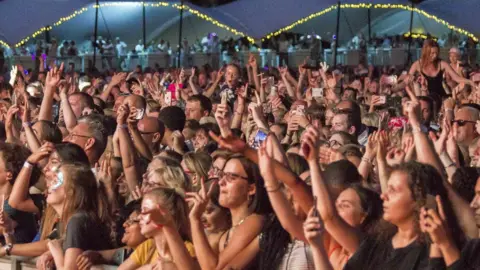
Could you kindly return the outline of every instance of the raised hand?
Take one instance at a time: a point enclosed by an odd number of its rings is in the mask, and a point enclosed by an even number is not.
[[[142,219],[148,224],[152,222],[158,226],[174,227],[175,222],[174,221],[172,216],[169,212],[169,211],[164,208],[159,204],[156,205],[156,206],[151,209],[146,210],[142,210]]]
[[[46,142],[36,151],[30,155],[27,159],[27,162],[31,164],[37,164],[42,160],[49,157],[51,153],[55,152],[55,148],[54,144],[50,142]]]
[[[213,194],[214,188],[217,183],[216,181],[212,182],[207,192],[203,176],[200,181],[201,185],[199,192],[186,192],[186,201],[193,204],[190,211],[189,216],[191,220],[198,221],[200,220],[202,215],[204,212],[211,196]]]
[[[251,68],[256,68],[258,67],[257,62],[255,55],[251,54],[249,56],[248,64],[249,64]]]
[[[314,161],[318,160],[319,156],[319,133],[313,126],[309,126],[303,134],[302,142],[301,147],[303,154],[307,161]]]
[[[221,148],[229,150],[235,153],[241,153],[246,149],[248,148],[247,144],[242,140],[241,139],[230,134],[224,137],[223,138],[223,134],[221,137],[210,131],[209,134],[212,139],[217,142],[218,146]]]
[[[64,64],[63,61],[58,69],[56,65],[55,65],[51,68],[47,74],[46,81],[45,83],[47,87],[51,87],[52,88],[56,87],[61,78],[64,68]]]
[[[117,125],[122,125],[126,124],[127,118],[129,114],[129,109],[127,105],[125,104],[124,104],[120,106],[117,111]]]
[[[386,159],[388,165],[392,167],[396,165],[399,165],[403,163],[405,159],[406,154],[402,149],[396,148],[392,148],[387,152]]]
[[[19,112],[20,109],[19,108],[17,105],[12,105],[7,111],[7,113],[5,123],[6,129],[11,129],[13,126],[13,120],[15,116],[15,114]]]
[[[13,87],[15,87],[15,83],[18,72],[18,69],[16,65],[13,65],[11,70],[10,73],[10,77],[9,84]]]
[[[231,120],[229,109],[227,104],[218,104],[217,107],[215,114],[215,118],[220,129],[222,136],[228,136],[231,132],[230,128]]]
[[[111,156],[111,154],[106,154],[106,155],[101,162],[96,164],[95,166],[97,179],[102,182],[107,186],[111,186],[113,180],[112,177]]]
[[[447,225],[446,218],[440,196],[437,195],[435,199],[438,207],[438,212],[434,209],[429,209],[425,207],[422,207],[420,213],[420,227],[421,231],[429,235],[432,242],[440,246],[445,245],[451,244],[455,245],[451,235],[450,230]]]
[[[119,73],[115,73],[110,82],[113,85],[118,85],[123,81],[126,79],[127,75],[125,72],[121,72]]]
[[[421,120],[420,111],[420,104],[417,102],[408,101],[406,105],[406,110],[408,113],[408,120],[412,127],[420,127],[420,118]]]
[[[313,246],[320,247],[323,245],[322,236],[325,230],[323,225],[323,221],[321,219],[315,212],[315,205],[309,212],[307,218],[303,224],[304,234],[309,244]]]
[[[320,63],[321,69],[319,71],[324,73],[327,72],[327,71],[329,68],[328,64],[326,62],[322,62]]]

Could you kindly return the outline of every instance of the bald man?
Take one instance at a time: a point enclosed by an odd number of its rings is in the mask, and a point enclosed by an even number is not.
[[[152,117],[145,117],[139,121],[137,126],[140,133],[143,139],[148,146],[152,154],[154,155],[158,153],[160,148],[160,143],[164,135],[165,128],[162,122],[156,118]]]
[[[479,135],[476,131],[475,125],[477,120],[479,120],[480,116],[480,111],[477,109],[470,106],[465,106],[465,105],[456,111],[455,115],[455,119],[453,122],[453,127],[454,137],[458,145],[464,148],[469,146]]]

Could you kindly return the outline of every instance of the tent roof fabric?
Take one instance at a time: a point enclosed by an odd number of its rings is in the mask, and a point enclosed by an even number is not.
[[[276,31],[312,14],[337,4],[336,0],[239,0],[224,5],[212,8],[203,8],[186,2],[185,4],[231,28],[239,31],[250,37],[259,38]],[[84,7],[91,7],[96,1],[88,0],[2,0],[0,4],[0,40],[12,45],[17,43],[46,25],[52,25],[61,17],[69,16],[73,12]],[[474,11],[480,10],[480,0],[426,0],[416,7],[453,25],[476,35],[480,34],[480,25]],[[341,4],[357,4],[361,3],[382,4],[394,4],[409,5],[408,0],[343,0]],[[133,2],[119,0],[113,1],[103,0],[99,3],[114,2]],[[170,5],[179,3],[179,1],[168,1]],[[158,1],[147,1],[153,3]]]

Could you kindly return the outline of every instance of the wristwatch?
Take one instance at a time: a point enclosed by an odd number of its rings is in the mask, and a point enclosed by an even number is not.
[[[10,243],[4,246],[6,254],[9,256],[11,256],[11,251],[13,247],[13,245],[14,244]]]

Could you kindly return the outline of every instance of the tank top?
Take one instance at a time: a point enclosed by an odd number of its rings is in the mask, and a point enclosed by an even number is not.
[[[424,76],[427,81],[427,87],[430,94],[431,95],[433,94],[438,96],[442,98],[447,97],[447,94],[443,86],[443,76],[444,70],[443,71],[440,67],[440,70],[435,77],[431,77],[427,75],[421,70],[421,74]]]

